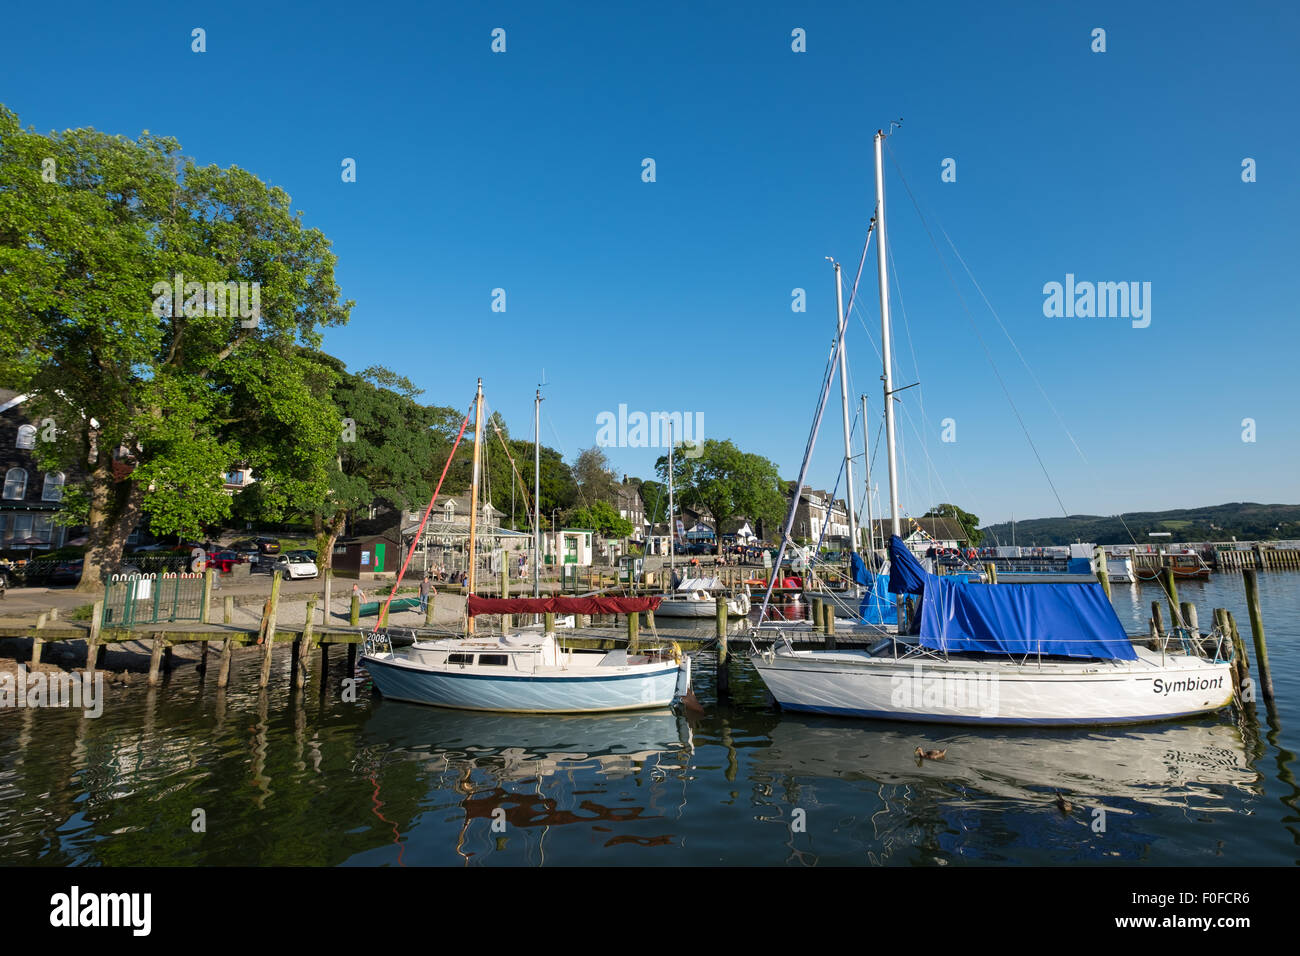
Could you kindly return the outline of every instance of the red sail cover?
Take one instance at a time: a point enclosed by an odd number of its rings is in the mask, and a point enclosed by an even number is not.
[[[471,617],[483,614],[534,614],[547,612],[569,614],[621,614],[638,613],[657,609],[661,601],[661,596],[643,597],[563,597],[541,598],[489,598],[472,595],[468,598],[468,612]]]

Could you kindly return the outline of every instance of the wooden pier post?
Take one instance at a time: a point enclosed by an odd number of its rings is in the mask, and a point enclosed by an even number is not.
[[[822,609],[822,602],[818,599],[814,598],[810,599],[812,628],[814,633],[820,634],[824,633],[824,619]]]
[[[277,570],[273,574],[271,594],[263,624],[264,642],[263,657],[259,681],[259,687],[266,687],[269,682],[271,669],[280,591],[282,580],[282,574]]]
[[[639,651],[639,615],[634,612],[626,614],[627,626],[628,648],[629,653],[635,653]]]
[[[554,612],[544,612],[543,617],[543,629],[545,634],[553,634],[555,630],[555,616]]]
[[[291,668],[294,686],[300,689],[305,686],[307,679],[307,655],[312,647],[313,621],[316,599],[314,595],[308,599],[306,608],[304,628],[300,636],[293,642]]]
[[[89,676],[93,679],[96,670],[100,665],[100,651],[99,642],[102,623],[102,617],[104,601],[100,600],[93,605],[90,626],[90,630],[87,645],[87,661],[86,665]]]
[[[1109,602],[1112,596],[1111,585],[1109,578],[1107,556],[1103,547],[1099,545],[1095,547],[1095,569],[1096,576],[1104,591]]]
[[[332,568],[325,568],[323,573],[324,579],[324,583],[321,628],[329,627],[332,610],[332,586],[333,572]]]
[[[204,569],[204,579],[201,603],[201,611],[199,620],[202,624],[206,624],[210,623],[212,593],[214,581],[214,570],[210,565]]]
[[[997,571],[996,564],[992,562],[986,562],[984,566],[988,581],[989,584],[997,584]]]
[[[827,650],[832,650],[836,649],[835,629],[835,612],[836,606],[833,600],[823,602],[824,630],[826,637],[825,646]]]
[[[230,626],[233,622],[234,604],[234,599],[233,595],[225,595],[223,598],[223,624]]]
[[[1181,617],[1174,571],[1172,567],[1165,567],[1163,574],[1164,589],[1169,602],[1170,614],[1170,628],[1184,627]]]
[[[1248,613],[1252,632],[1257,667],[1259,672],[1261,693],[1271,713],[1274,706],[1274,693],[1262,619],[1256,571],[1247,569],[1243,573]]]
[[[321,690],[320,690],[322,697],[326,694],[328,686],[329,654],[331,645],[323,641],[320,643],[321,661]]]
[[[217,684],[218,688],[225,688],[228,684],[231,667],[231,663],[233,648],[233,642],[232,637],[228,635],[224,641],[219,661],[218,679]]]
[[[716,598],[716,632],[718,647],[717,682],[717,694],[720,699],[729,695],[729,672],[727,630],[727,609],[725,596]]]
[[[356,627],[359,625],[360,613],[360,598],[356,593],[352,593],[349,614],[349,626]]]
[[[161,632],[154,638],[148,675],[148,685],[153,686],[159,682],[159,671],[162,659],[165,641],[165,632]]]
[[[1242,687],[1249,676],[1249,661],[1243,639],[1241,637],[1233,615],[1225,609],[1222,614],[1233,644],[1238,683]]]
[[[1152,618],[1154,623],[1155,635],[1158,640],[1162,640],[1164,635],[1163,615],[1162,606],[1158,600],[1152,602]]]
[[[436,592],[431,586],[427,601],[425,617],[425,626],[432,626],[434,622]]]
[[[47,613],[40,613],[37,619],[33,641],[30,663],[33,668],[41,662],[44,641],[40,635],[40,631],[46,626],[47,618]]]
[[[347,673],[349,678],[355,678],[356,674],[356,664],[358,643],[350,642],[347,646]]]
[[[647,626],[653,633],[655,630],[655,624],[654,609],[647,609],[646,614],[646,622]]]
[[[509,560],[503,556],[502,569],[500,573],[500,596],[504,599],[509,597],[509,585],[508,568]]]

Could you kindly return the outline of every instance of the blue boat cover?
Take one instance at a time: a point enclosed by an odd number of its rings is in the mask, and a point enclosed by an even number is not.
[[[978,651],[1022,656],[1038,654],[1105,659],[1134,660],[1138,657],[1103,589],[1099,583],[1025,584],[975,584],[929,575],[923,601],[920,637],[922,646],[949,651]]]
[[[923,594],[919,643],[926,647],[951,652],[968,651],[1023,656],[1037,654],[1083,658],[1134,660],[1138,657],[1100,583],[985,584],[968,582],[958,577],[929,575],[896,535],[890,541],[891,570],[888,589],[894,593]]]
[[[896,603],[888,593],[889,575],[873,575],[867,582],[854,577],[860,583],[867,584],[868,590],[860,602],[859,614],[861,624],[893,624],[897,622],[897,610]]]
[[[896,535],[892,535],[889,544],[890,570],[888,591],[895,594],[922,594],[925,588],[927,573],[901,539]]]
[[[866,567],[865,563],[859,554],[855,551],[850,553],[850,571],[852,579],[857,584],[870,587],[873,583],[873,577]]]

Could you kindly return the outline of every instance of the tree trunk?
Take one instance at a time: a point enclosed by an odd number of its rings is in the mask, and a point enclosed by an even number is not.
[[[332,568],[333,552],[336,541],[340,536],[345,525],[346,512],[339,512],[330,520],[323,550],[323,560],[320,566],[322,571]]]
[[[129,477],[119,480],[113,477],[111,455],[101,455],[90,475],[89,487],[90,499],[88,544],[84,560],[82,576],[75,590],[80,593],[96,593],[101,592],[108,574],[119,567],[127,539],[140,520],[144,489]]]

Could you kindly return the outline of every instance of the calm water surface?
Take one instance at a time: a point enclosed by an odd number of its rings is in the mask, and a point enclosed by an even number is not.
[[[0,863],[53,865],[228,864],[422,865],[959,864],[963,863],[1288,865],[1300,862],[1300,810],[1293,752],[1300,743],[1300,572],[1259,575],[1281,730],[1222,717],[1120,730],[990,730],[816,718],[777,713],[748,663],[736,662],[729,705],[714,701],[712,657],[697,655],[696,686],[705,714],[651,713],[615,716],[542,717],[459,714],[372,698],[364,685],[357,703],[344,703],[336,685],[323,701],[314,682],[303,697],[287,692],[287,654],[266,694],[256,690],[256,661],[244,659],[226,693],[180,669],[164,688],[110,688],[104,716],[94,721],[68,711],[0,710]],[[1226,574],[1180,587],[1208,621],[1211,607],[1226,606],[1247,629],[1241,576]],[[1114,604],[1131,631],[1144,631],[1157,585],[1115,589]],[[912,754],[917,745],[949,749],[946,760],[917,763]],[[1056,807],[1058,792],[1075,806],[1070,816]],[[194,833],[191,825],[201,808],[207,832]]]

